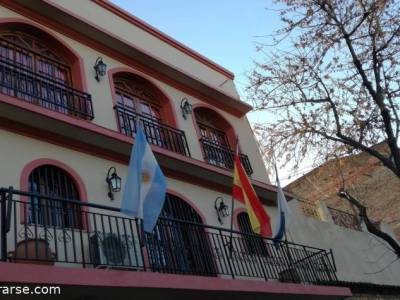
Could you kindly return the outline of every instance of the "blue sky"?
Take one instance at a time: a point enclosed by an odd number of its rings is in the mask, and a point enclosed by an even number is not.
[[[274,7],[272,1],[266,0],[253,0],[249,1],[237,0],[209,0],[195,1],[173,0],[111,0],[116,4],[160,30],[233,72],[236,77],[236,84],[243,100],[244,96],[243,90],[246,84],[246,72],[251,68],[256,57],[255,42],[263,40],[259,36],[272,33],[279,25],[279,18],[276,12],[265,9]]]

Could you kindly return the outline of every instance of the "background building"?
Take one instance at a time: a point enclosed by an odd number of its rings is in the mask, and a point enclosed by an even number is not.
[[[337,196],[337,193],[345,182],[346,189],[356,198],[368,207],[368,212],[370,219],[376,222],[384,222],[391,225],[397,237],[400,238],[400,206],[397,204],[400,197],[400,180],[390,170],[385,167],[375,158],[364,152],[357,154],[346,157],[339,160],[332,160],[306,174],[293,182],[286,186],[287,190],[296,195],[298,199],[303,201],[302,205],[307,214],[311,216],[319,217],[312,208],[322,201],[327,205],[338,222],[351,227],[357,227],[359,222],[357,218],[358,213],[348,202]],[[375,146],[381,148],[385,147],[384,143]]]

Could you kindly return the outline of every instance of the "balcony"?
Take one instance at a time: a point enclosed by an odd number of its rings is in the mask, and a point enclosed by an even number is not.
[[[43,107],[50,110],[84,119],[94,119],[91,95],[75,89],[61,81],[43,75],[32,71],[23,65],[10,60],[5,57],[0,55],[0,93],[17,98],[23,101]],[[0,40],[0,45],[3,45],[6,41]]]
[[[135,137],[134,136],[136,132],[137,118],[140,118],[140,122],[148,143],[155,145],[168,150],[174,152],[190,157],[190,152],[186,138],[185,132],[165,124],[159,121],[140,114],[129,108],[116,105],[115,108],[117,115],[118,125],[121,132],[129,136]]]
[[[204,159],[210,164],[232,170],[234,166],[234,160],[235,152],[231,149],[218,144],[204,138],[200,138],[200,142],[202,146],[204,154]],[[250,175],[254,172],[253,171],[251,164],[247,155],[239,153],[239,155],[243,166],[247,174]]]
[[[0,190],[1,210],[1,260],[11,262],[20,262],[81,268],[108,268],[122,270],[142,271],[163,273],[239,279],[278,280],[282,282],[289,282],[315,284],[334,284],[337,280],[332,253],[325,250],[289,242],[277,241],[259,236],[191,222],[168,218],[160,217],[153,234],[144,234],[141,229],[140,220],[121,215],[118,208],[18,191],[9,188]]]

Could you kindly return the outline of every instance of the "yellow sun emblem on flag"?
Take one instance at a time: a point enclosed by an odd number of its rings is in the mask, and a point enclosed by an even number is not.
[[[144,170],[142,173],[142,182],[144,183],[148,183],[150,180],[150,174],[149,172]]]

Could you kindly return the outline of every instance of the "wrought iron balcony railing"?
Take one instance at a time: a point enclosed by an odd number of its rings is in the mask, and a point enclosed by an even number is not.
[[[134,136],[136,132],[136,126],[137,118],[140,118],[140,123],[143,129],[145,135],[149,143],[174,152],[190,157],[190,152],[184,131],[180,130],[143,115],[137,113],[133,109],[116,105],[115,108],[117,115],[118,123],[120,131],[121,132],[129,136]]]
[[[51,110],[85,119],[94,119],[91,95],[73,88],[62,81],[34,72],[25,66],[12,61],[1,55],[0,56],[0,93],[15,97],[19,99],[45,108]]]
[[[234,158],[235,152],[231,149],[218,144],[211,141],[205,138],[201,138],[200,142],[202,146],[205,160],[210,164],[218,166],[229,169],[233,169],[234,165]],[[242,164],[247,174],[250,175],[254,172],[253,171],[251,164],[247,155],[243,154],[239,154]]]
[[[189,275],[216,276],[235,278],[257,278],[267,280],[273,279],[285,282],[298,282],[314,284],[333,284],[337,281],[335,266],[332,253],[325,250],[283,241],[276,241],[258,236],[206,225],[169,218],[160,217],[152,234],[143,234],[139,220],[122,215],[117,208],[18,191],[10,189],[0,189],[1,217],[1,260],[12,262],[26,262],[61,266],[69,264],[86,268],[96,268],[107,267]],[[254,248],[263,248],[258,251],[249,251],[249,243]]]
[[[361,231],[361,227],[359,219],[353,214],[340,210],[331,207],[327,207],[330,213],[335,224],[347,228],[356,230]]]

